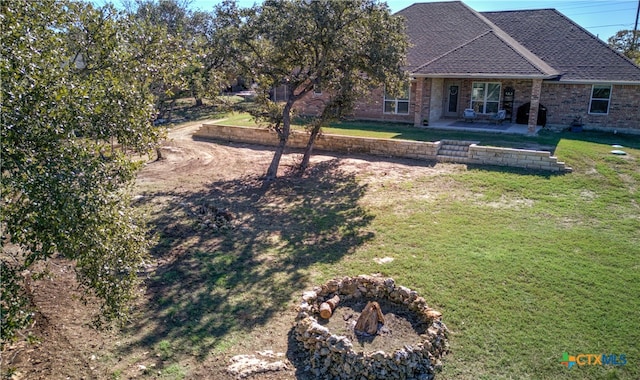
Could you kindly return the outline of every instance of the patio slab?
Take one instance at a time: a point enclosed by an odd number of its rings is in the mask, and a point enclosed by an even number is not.
[[[422,127],[426,129],[436,129],[464,131],[486,132],[531,135],[536,135],[542,128],[542,126],[536,126],[536,130],[533,134],[529,132],[527,125],[505,122],[501,124],[497,124],[480,120],[481,121],[466,122],[462,120],[437,120],[439,121],[430,122],[429,126]]]

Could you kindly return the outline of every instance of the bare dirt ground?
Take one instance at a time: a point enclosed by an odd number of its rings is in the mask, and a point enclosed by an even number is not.
[[[251,379],[308,379],[300,353],[290,334],[295,315],[294,307],[302,291],[314,285],[315,275],[309,268],[315,262],[334,263],[367,240],[366,222],[370,217],[361,202],[383,187],[398,187],[405,179],[466,170],[466,166],[319,153],[312,158],[311,175],[304,178],[285,177],[300,157],[298,152],[287,152],[280,165],[282,178],[269,188],[263,188],[260,180],[272,158],[272,148],[249,145],[195,141],[191,136],[203,121],[185,124],[171,130],[162,148],[163,160],[150,160],[139,174],[136,187],[140,206],[149,211],[158,240],[145,273],[145,285],[129,326],[121,331],[97,331],[89,325],[96,308],[81,302],[72,265],[63,261],[50,262],[51,278],[32,284],[32,298],[37,310],[34,326],[29,331],[39,338],[39,343],[21,342],[6,348],[2,355],[2,374],[12,373],[11,379],[232,379],[237,377],[226,370],[233,355],[246,354],[284,364],[287,369],[251,375]],[[233,215],[232,230],[209,230],[208,214],[200,211],[206,202],[208,209],[225,210]],[[337,230],[334,224],[350,227]]]

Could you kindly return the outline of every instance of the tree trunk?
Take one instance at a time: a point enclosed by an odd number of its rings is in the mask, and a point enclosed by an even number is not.
[[[287,139],[282,135],[280,137],[280,141],[277,147],[272,160],[265,177],[265,182],[270,182],[275,180],[277,176],[277,172],[282,155],[283,154]]]
[[[299,165],[298,172],[299,176],[303,175],[307,168],[309,163],[315,141],[320,131],[320,123],[314,126],[311,132],[302,160]]]
[[[271,163],[266,174],[265,178],[265,182],[270,182],[275,180],[277,176],[278,167],[290,134],[290,114],[293,104],[294,100],[291,96],[287,101],[283,110],[282,127],[282,131],[279,136],[280,140],[275,152]]]
[[[172,120],[174,109],[177,99],[173,98],[172,98],[169,105],[168,111],[167,122],[171,122]]]

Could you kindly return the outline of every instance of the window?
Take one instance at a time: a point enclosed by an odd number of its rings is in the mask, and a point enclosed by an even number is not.
[[[590,114],[608,114],[608,113],[612,90],[611,85],[593,85],[592,90],[589,111]]]
[[[486,114],[498,112],[499,108],[501,89],[501,83],[485,82],[473,82],[472,87],[471,102],[471,106],[477,113]]]
[[[409,85],[407,82],[402,88],[400,97],[396,98],[390,96],[393,96],[387,93],[385,89],[384,96],[384,113],[397,114],[409,114]]]

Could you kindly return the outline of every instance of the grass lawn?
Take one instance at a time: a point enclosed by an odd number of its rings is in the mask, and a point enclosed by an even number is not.
[[[604,144],[617,144],[622,138],[627,145],[640,150],[640,138],[616,135],[609,133],[591,132],[577,133],[565,132],[559,133],[546,130],[542,130],[535,136],[512,134],[463,131],[441,130],[426,128],[417,128],[406,124],[381,122],[361,121],[344,121],[334,123],[322,129],[323,133],[352,136],[421,141],[437,141],[445,139],[451,139],[480,141],[482,145],[515,148],[529,148],[533,146],[540,146],[547,150],[554,150],[562,139],[589,141]],[[225,125],[252,127],[259,126],[250,114],[242,112],[231,112],[223,115],[224,120],[219,123]],[[297,119],[291,127],[295,130],[304,130],[302,119]]]
[[[226,237],[225,241],[193,258],[196,263],[208,262],[210,267],[184,261],[184,273],[174,268],[156,280],[168,306],[158,301],[156,314],[179,315],[181,307],[199,317],[201,307],[206,317],[189,318],[193,325],[162,326],[168,336],[187,341],[182,349],[204,354],[225,352],[231,346],[244,344],[256,324],[268,327],[301,291],[333,277],[377,273],[394,278],[397,283],[419,291],[442,315],[450,330],[451,350],[437,379],[640,379],[640,172],[640,137],[586,133],[545,133],[537,137],[478,134],[485,145],[537,143],[554,146],[555,154],[575,171],[562,175],[490,167],[474,167],[435,175],[415,176],[402,180],[380,176],[365,186],[365,174],[344,178],[319,170],[313,186],[296,183],[257,197],[246,184],[229,181],[210,185],[218,191],[193,195],[223,200],[240,212],[243,206],[271,222]],[[411,130],[398,125],[335,124],[326,132],[377,135],[381,137],[438,140],[453,137],[454,132]],[[577,365],[569,369],[560,364],[563,354],[625,355],[626,365]],[[232,114],[226,123],[245,126],[253,123],[246,114]],[[625,145],[626,157],[610,154],[614,143]],[[379,265],[374,258],[392,257],[392,261]],[[193,301],[202,292],[204,301]],[[258,302],[260,311],[250,308]]]
[[[481,168],[435,178],[414,178],[390,190],[387,186],[374,189],[365,199],[374,200],[367,208],[375,215],[369,228],[375,232],[375,238],[339,263],[321,266],[326,279],[340,275],[380,272],[422,293],[442,313],[451,333],[451,352],[438,379],[465,379],[530,378],[535,379],[640,378],[640,159],[640,149],[628,149],[631,155],[619,157],[609,153],[611,145],[563,139],[558,142],[557,152],[576,170],[571,175],[553,176]],[[627,363],[623,366],[578,366],[568,369],[559,364],[564,351],[571,354],[626,354]],[[390,257],[395,260],[382,266],[374,263],[373,258]]]

